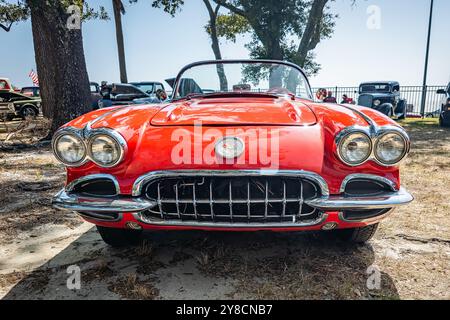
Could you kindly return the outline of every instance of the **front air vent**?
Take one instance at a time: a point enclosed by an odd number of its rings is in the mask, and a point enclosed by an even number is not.
[[[392,189],[387,185],[381,182],[372,180],[364,179],[354,179],[347,183],[345,190],[345,195],[350,196],[373,196],[382,194],[388,192],[392,192]]]
[[[392,209],[377,209],[373,210],[357,210],[359,211],[353,210],[346,211],[342,214],[344,215],[344,219],[348,221],[356,221],[354,222],[375,218],[386,214]]]
[[[78,183],[72,189],[70,193],[74,193],[81,194],[88,196],[116,196],[117,192],[115,183],[111,179],[105,178],[95,178],[90,180]]]

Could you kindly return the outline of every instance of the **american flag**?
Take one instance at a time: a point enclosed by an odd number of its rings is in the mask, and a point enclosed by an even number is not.
[[[29,75],[29,77],[30,77],[32,81],[35,86],[39,86],[39,83],[38,76],[32,69]]]

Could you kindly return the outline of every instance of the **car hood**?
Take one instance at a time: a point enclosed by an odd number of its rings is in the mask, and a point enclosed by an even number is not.
[[[391,98],[395,96],[391,93],[363,93],[359,95],[361,96],[368,95],[373,97],[374,98]]]
[[[309,107],[299,101],[294,101],[289,98],[279,97],[264,97],[230,98],[203,98],[184,101],[169,104],[158,112],[151,120],[152,126],[181,126],[202,124],[203,125],[271,125],[294,126],[314,125],[317,121],[316,117]]]

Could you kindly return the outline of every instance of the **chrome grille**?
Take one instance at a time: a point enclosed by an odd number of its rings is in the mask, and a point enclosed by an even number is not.
[[[139,214],[143,222],[155,219],[193,221],[251,223],[289,222],[291,223],[302,222],[318,219],[321,213],[317,210],[305,204],[305,200],[313,199],[321,196],[321,191],[314,181],[302,177],[266,176],[185,176],[181,177],[164,177],[153,180],[144,186],[143,190],[145,195],[148,199],[157,202],[157,207]]]

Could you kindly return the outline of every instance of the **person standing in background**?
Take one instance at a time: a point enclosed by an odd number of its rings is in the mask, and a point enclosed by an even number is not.
[[[328,95],[327,96],[324,100],[323,102],[328,103],[337,103],[337,100],[334,96],[333,98],[333,93],[332,91],[328,91]]]

